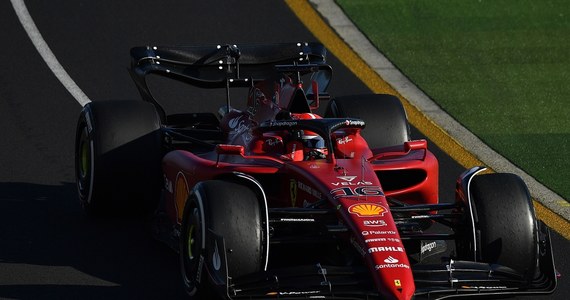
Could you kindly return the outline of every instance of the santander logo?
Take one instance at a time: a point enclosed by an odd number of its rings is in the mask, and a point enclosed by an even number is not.
[[[386,264],[375,265],[375,270],[388,269],[397,268],[406,269],[410,269],[409,265],[403,263],[399,263],[399,260],[390,256],[388,256],[383,262]]]
[[[398,260],[397,259],[390,256],[384,260],[385,263],[390,264],[398,263],[400,261]]]

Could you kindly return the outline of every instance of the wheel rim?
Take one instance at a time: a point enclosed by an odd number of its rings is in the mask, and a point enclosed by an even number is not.
[[[187,258],[191,261],[195,260],[194,259],[194,254],[193,256],[194,251],[193,249],[195,245],[195,226],[193,225],[192,224],[189,228],[189,232],[187,241],[187,245],[188,249]]]
[[[201,229],[201,221],[198,208],[197,207],[193,207],[188,217],[185,234],[183,238],[181,258],[182,269],[182,273],[188,294],[192,295],[197,292],[197,280],[196,276],[199,274],[201,249],[200,250],[201,236],[200,237]]]
[[[81,202],[85,205],[90,205],[91,200],[93,173],[93,143],[90,137],[87,124],[83,123],[81,129],[77,142],[76,155],[76,180]]]
[[[85,128],[81,136],[80,145],[80,160],[79,164],[80,168],[80,174],[81,178],[85,178],[87,177],[90,170],[90,166],[89,162],[90,156],[90,144],[88,140],[87,141],[86,130]]]

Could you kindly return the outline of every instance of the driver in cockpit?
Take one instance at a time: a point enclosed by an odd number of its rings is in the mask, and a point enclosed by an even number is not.
[[[253,129],[263,122],[274,120],[281,115],[286,115],[285,118],[296,120],[322,118],[314,113],[289,113],[280,107],[280,96],[291,97],[295,88],[290,81],[280,85],[270,81],[262,81],[251,87],[248,94],[247,109],[243,111],[232,109],[224,115],[220,123],[222,130],[228,133],[228,144],[244,145],[246,153],[266,153],[280,154],[281,159],[299,161],[306,160],[325,159],[328,151],[324,144],[323,138],[316,134],[308,131],[298,130],[289,132],[271,133],[265,133],[261,136],[254,136]]]

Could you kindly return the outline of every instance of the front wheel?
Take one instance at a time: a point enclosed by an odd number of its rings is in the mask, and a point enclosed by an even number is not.
[[[475,238],[470,241],[458,241],[458,246],[464,250],[469,249],[471,253],[475,252],[477,261],[506,266],[520,273],[528,283],[533,279],[538,262],[539,246],[538,225],[529,192],[524,182],[517,175],[505,173],[494,173],[474,176],[470,188],[475,226]],[[472,237],[472,233],[465,234]]]
[[[248,187],[231,181],[211,180],[197,184],[190,196],[185,206],[180,239],[180,258],[181,270],[184,286],[187,292],[192,298],[203,299],[211,299],[213,290],[218,286],[226,282],[224,277],[216,275],[224,272],[223,262],[227,261],[226,269],[229,277],[236,278],[244,275],[261,271],[264,267],[262,214],[256,193]]]

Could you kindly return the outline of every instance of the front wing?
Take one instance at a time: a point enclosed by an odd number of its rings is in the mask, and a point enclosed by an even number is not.
[[[329,266],[317,264],[286,267],[248,275],[240,278],[231,278],[227,276],[226,264],[222,263],[222,268],[210,266],[210,260],[205,259],[209,279],[216,287],[218,293],[228,299],[381,299],[380,293],[375,288],[367,266]],[[517,272],[505,266],[469,261],[448,260],[444,263],[435,265],[418,265],[413,267],[416,288],[415,299],[443,299],[473,297],[483,298],[488,297],[506,297],[520,295],[549,294],[555,290],[557,283],[557,273],[554,267],[554,262],[548,229],[546,226],[540,226],[541,233],[544,237],[539,260],[539,271],[532,282],[525,282]],[[211,249],[206,253],[219,253],[222,262],[226,262],[225,251],[217,251]],[[224,245],[222,237],[218,237],[217,245]]]

